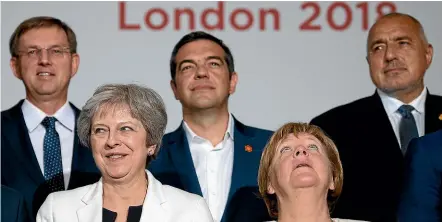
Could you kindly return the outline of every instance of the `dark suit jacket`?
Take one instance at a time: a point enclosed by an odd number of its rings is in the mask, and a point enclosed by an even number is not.
[[[441,198],[442,188],[441,184],[442,180],[442,130],[435,132],[411,141],[405,159],[405,173],[404,188],[399,209],[398,217],[400,222],[412,222],[416,221],[437,222],[441,220]]]
[[[320,127],[330,136],[337,146],[343,166],[344,183],[342,193],[332,213],[332,218],[341,218],[374,221],[395,221],[403,176],[403,166],[404,158],[389,119],[384,109],[379,95],[375,93],[374,95],[332,109],[313,119],[311,123]],[[442,97],[428,94],[425,103],[425,133],[430,133],[442,128],[442,121],[439,120],[439,116],[442,112]]]
[[[28,213],[25,205],[23,196],[17,191],[8,187],[2,185],[1,188],[1,221],[4,222],[27,222],[29,221],[28,217],[29,215]]]
[[[31,221],[34,221],[39,208],[50,192],[44,178],[44,176],[40,168],[32,146],[21,108],[23,101],[22,99],[18,104],[8,110],[1,112],[1,184],[12,188],[18,191],[24,196],[26,205],[29,210]],[[90,184],[98,181],[101,176],[96,166],[90,149],[81,145],[78,138],[77,134],[75,133],[71,174],[68,189],[72,189]],[[71,105],[75,112],[77,119],[80,112],[72,103]]]
[[[223,216],[222,221],[226,222],[239,221],[247,222],[248,221],[259,221],[270,220],[263,200],[258,197],[257,176],[262,151],[273,132],[244,125],[234,118],[234,156],[231,185],[227,204]],[[184,129],[180,126],[177,130],[165,135],[163,139],[163,145],[160,150],[156,160],[151,162],[149,169],[155,177],[163,183],[202,196],[202,193],[192,159]],[[245,151],[246,144],[252,146],[252,152]]]

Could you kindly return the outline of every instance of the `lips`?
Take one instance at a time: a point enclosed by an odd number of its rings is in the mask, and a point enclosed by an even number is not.
[[[210,85],[198,85],[196,86],[195,86],[191,89],[195,91],[196,90],[208,90],[213,89],[215,88]]]
[[[42,71],[41,72],[37,72],[37,76],[54,76],[56,75],[50,72]]]
[[[118,160],[122,159],[127,156],[127,154],[119,153],[108,153],[110,154],[106,154],[105,156],[107,159],[114,160]]]
[[[305,163],[300,163],[296,165],[295,168],[295,169],[299,168],[306,167],[312,168],[309,164]]]
[[[398,72],[406,70],[406,68],[387,68],[389,69],[385,69],[384,72],[385,73]]]

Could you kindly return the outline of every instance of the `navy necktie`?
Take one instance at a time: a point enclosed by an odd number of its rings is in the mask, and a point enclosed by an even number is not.
[[[402,105],[398,110],[402,117],[402,118],[399,125],[399,131],[400,137],[401,149],[404,155],[406,153],[407,147],[411,139],[419,137],[419,136],[415,120],[412,114],[414,107],[410,105]]]
[[[42,125],[46,128],[46,133],[44,137],[43,152],[44,150],[44,176],[47,183],[51,192],[57,191],[64,190],[64,182],[62,162],[61,152],[61,148],[59,136],[55,128],[56,117],[47,117],[42,121]]]

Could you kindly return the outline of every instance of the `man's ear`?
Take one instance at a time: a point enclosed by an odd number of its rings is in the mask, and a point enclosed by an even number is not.
[[[179,97],[176,86],[176,82],[173,80],[171,80],[170,83],[171,88],[173,92],[174,96],[176,100],[179,100]]]
[[[234,93],[236,91],[236,87],[238,79],[238,76],[236,72],[233,72],[231,75],[230,79],[229,92],[230,95]]]
[[[19,68],[19,59],[16,57],[12,57],[10,60],[10,67],[15,77],[21,80],[22,80],[21,70]]]
[[[74,53],[70,56],[72,56],[71,67],[72,72],[71,74],[71,78],[75,76],[78,70],[80,62],[80,58],[79,54],[75,53]]]

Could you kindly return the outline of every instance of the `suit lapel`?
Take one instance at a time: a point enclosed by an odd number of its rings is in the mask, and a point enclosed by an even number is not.
[[[73,154],[72,159],[71,168],[71,172],[81,172],[81,166],[82,160],[84,155],[88,155],[84,151],[85,148],[81,146],[79,140],[77,132],[77,123],[75,123],[74,134]],[[80,178],[74,178],[78,175],[75,173],[71,173],[71,177],[70,177],[68,189],[73,189],[75,185],[76,187],[75,181],[77,181],[77,179],[82,179]],[[70,104],[75,114],[75,120],[77,120],[80,113],[80,110],[77,108],[72,104]]]
[[[8,135],[7,139],[10,140],[10,149],[15,152],[15,156],[19,162],[23,163],[21,166],[25,168],[31,178],[38,184],[44,182],[44,178],[36,157],[31,141],[29,137],[29,133],[26,126],[21,108],[21,106],[24,100],[21,100],[17,105],[12,108],[9,112],[11,120],[9,121],[3,122],[4,126],[1,130],[7,129],[7,132],[3,132],[4,135]]]
[[[246,146],[253,147],[252,142],[254,138],[254,134],[248,131],[245,126],[234,118],[234,129],[235,127],[234,136],[234,157],[231,184],[228,199],[229,201],[238,188],[249,185],[251,180],[247,175],[253,175],[253,173],[243,173],[246,172],[251,172],[256,171],[256,161],[251,157],[253,150],[250,150],[251,152],[246,151]],[[253,178],[254,182],[255,184],[257,178]]]
[[[78,220],[80,222],[102,222],[102,213],[103,203],[102,198],[103,194],[102,187],[102,182],[101,178],[98,182],[91,186],[88,192],[83,196],[82,200],[85,205],[77,210],[77,214]]]
[[[437,130],[442,129],[442,120],[439,119],[442,114],[442,99],[437,99],[439,98],[428,93],[427,98],[425,102],[425,134],[426,134],[437,131]]]
[[[187,139],[181,125],[171,136],[171,139],[167,145],[169,148],[169,154],[175,167],[177,170],[178,174],[183,185],[183,189],[189,192],[202,196],[202,193],[196,173],[191,155]]]
[[[154,178],[150,172],[146,170],[146,174],[148,175],[148,190],[143,204],[143,208],[140,220],[140,222],[145,222],[150,221],[161,222],[168,221],[167,214],[162,206],[162,205],[166,203],[167,201],[163,193],[162,184]]]
[[[393,156],[403,157],[400,147],[399,143],[388,116],[383,106],[380,96],[376,92],[371,98],[370,104],[373,104],[366,107],[373,106],[373,112],[366,113],[367,118],[369,121],[365,124],[372,126],[368,128],[370,134],[367,136],[372,136],[373,139],[377,139],[383,143],[386,147],[390,147],[383,152],[389,152]],[[388,154],[384,156],[389,156]]]

